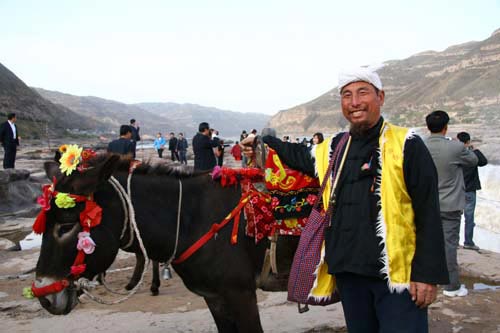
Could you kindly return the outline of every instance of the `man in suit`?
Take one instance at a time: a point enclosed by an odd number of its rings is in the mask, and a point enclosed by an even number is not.
[[[478,158],[474,153],[457,140],[452,140],[446,137],[449,116],[445,111],[437,110],[429,114],[426,118],[426,123],[431,135],[424,141],[431,155],[436,167],[438,175],[438,181],[440,212],[445,241],[445,249],[447,265],[449,273],[450,284],[444,286],[443,294],[450,297],[461,296],[465,296],[469,293],[466,288],[461,286],[459,279],[459,272],[457,260],[457,249],[459,242],[459,234],[462,212],[465,206],[465,189],[463,173],[463,167],[475,167],[478,163]]]
[[[15,161],[17,149],[17,146],[19,146],[19,134],[17,128],[15,124],[16,120],[16,113],[11,113],[7,116],[8,120],[0,126],[0,142],[3,146],[4,152],[3,168],[6,169],[15,167]]]
[[[220,143],[217,137],[212,137],[209,124],[205,122],[199,123],[199,131],[194,137],[192,142],[194,155],[194,169],[197,170],[205,170],[203,171],[211,170],[216,166],[216,160],[213,148],[217,147]]]

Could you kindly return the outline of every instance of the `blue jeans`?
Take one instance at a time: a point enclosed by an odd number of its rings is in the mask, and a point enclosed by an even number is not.
[[[428,319],[427,308],[421,309],[416,306],[407,290],[401,293],[391,293],[388,288],[386,281],[380,278],[368,277],[350,273],[336,273],[337,288],[340,294],[348,331],[352,333],[428,333]]]
[[[473,241],[473,233],[475,224],[474,221],[474,217],[476,202],[476,191],[465,192],[465,199],[466,201],[464,211],[465,222],[464,235],[465,240],[464,241],[464,245],[474,246],[475,244]]]

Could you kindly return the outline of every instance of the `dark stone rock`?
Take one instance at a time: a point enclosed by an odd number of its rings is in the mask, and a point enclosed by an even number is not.
[[[0,170],[0,185],[5,184],[6,184],[10,181],[9,180],[10,177],[8,172],[4,170]]]
[[[20,180],[24,180],[28,179],[30,175],[30,171],[29,170],[21,169],[6,169],[8,170],[4,170],[9,174],[9,182],[12,182]]]

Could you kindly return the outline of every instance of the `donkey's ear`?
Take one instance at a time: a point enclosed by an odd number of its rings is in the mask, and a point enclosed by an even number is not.
[[[60,178],[62,174],[59,167],[60,167],[59,163],[58,163],[54,161],[48,161],[44,163],[44,168],[47,176],[51,181],[55,176],[56,180]]]
[[[59,163],[59,161],[62,155],[60,151],[58,150],[55,151],[54,161],[58,163]]]
[[[118,163],[120,159],[120,155],[114,154],[110,154],[101,165],[97,168],[98,170],[98,176],[100,181],[104,181],[108,180],[116,169],[118,165]]]

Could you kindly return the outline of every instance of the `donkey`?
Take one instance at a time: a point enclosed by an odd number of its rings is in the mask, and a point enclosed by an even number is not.
[[[131,181],[131,197],[134,207],[138,228],[149,257],[153,260],[165,262],[172,256],[181,254],[209,230],[213,223],[220,223],[239,202],[241,195],[240,186],[224,187],[213,181],[208,173],[178,170],[168,166],[142,164],[134,172]],[[261,332],[262,328],[258,311],[256,295],[256,280],[262,268],[268,241],[261,241],[256,245],[254,239],[245,235],[244,227],[241,222],[237,231],[237,244],[230,244],[232,227],[221,228],[217,234],[187,260],[172,266],[188,289],[204,298],[220,332]],[[55,191],[90,197],[102,208],[102,219],[100,224],[90,230],[90,235],[96,245],[93,253],[85,257],[86,270],[79,276],[91,279],[103,272],[112,264],[120,247],[120,238],[125,216],[118,194],[108,181],[112,175],[124,186],[129,174],[129,162],[121,160],[117,155],[101,155],[90,162],[90,168],[83,172],[75,171],[69,176],[62,175],[56,162],[46,162],[44,166],[49,179],[56,179]],[[52,314],[67,314],[77,305],[78,295],[70,270],[77,254],[77,235],[82,229],[80,222],[80,213],[84,208],[84,203],[77,202],[75,207],[60,209],[52,199],[50,208],[47,212],[46,228],[43,236],[40,256],[37,263],[34,287],[43,288],[50,286],[63,279],[70,284],[65,289],[38,298],[41,305]],[[137,237],[129,250],[139,252]],[[178,251],[174,254],[177,231],[178,235]],[[177,213],[180,213],[180,228],[177,230]]]

